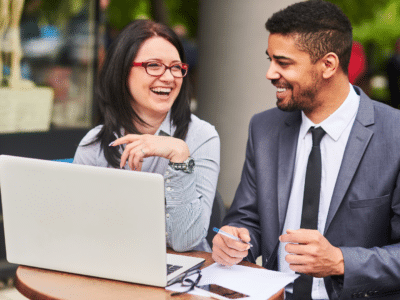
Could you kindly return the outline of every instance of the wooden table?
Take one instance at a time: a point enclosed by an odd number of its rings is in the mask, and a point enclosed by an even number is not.
[[[128,300],[136,299],[145,300],[164,300],[169,299],[173,300],[192,299],[212,299],[195,295],[186,294],[174,297],[170,296],[171,292],[162,288],[130,283],[81,275],[66,273],[24,266],[19,266],[16,272],[16,280],[15,285],[18,291],[26,297],[33,300],[78,300],[82,299],[87,300],[111,300],[109,299]],[[211,257],[211,253],[203,252],[178,253],[180,254],[201,257],[206,260],[203,267],[206,267],[214,263]],[[284,300],[283,290],[269,299],[271,300]],[[241,265],[249,266],[259,268],[261,267],[247,262],[242,262]]]

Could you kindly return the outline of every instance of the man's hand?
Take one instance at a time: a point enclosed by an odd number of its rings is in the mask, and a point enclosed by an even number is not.
[[[344,260],[343,255],[340,249],[331,245],[327,239],[320,233],[316,230],[301,229],[295,230],[288,229],[286,234],[280,235],[280,241],[289,243],[285,246],[285,250],[289,253],[285,259],[290,265],[290,269],[298,273],[302,273],[316,277],[323,277],[335,275],[344,275]]]
[[[221,234],[216,234],[213,240],[213,248],[212,257],[214,260],[216,262],[223,265],[230,266],[237,264],[243,260],[248,254],[249,245],[232,239]],[[238,228],[230,226],[224,226],[220,229],[239,238],[245,242],[250,242],[250,238],[248,230],[245,228]]]

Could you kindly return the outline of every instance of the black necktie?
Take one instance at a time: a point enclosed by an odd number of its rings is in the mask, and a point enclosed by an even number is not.
[[[310,153],[306,171],[304,194],[303,203],[301,223],[301,228],[310,229],[318,229],[318,217],[321,181],[321,158],[320,143],[326,132],[320,127],[316,128],[311,126],[310,130],[312,134],[313,145]],[[295,280],[293,288],[293,295],[295,300],[310,300],[311,296],[313,277],[301,273],[299,278]]]

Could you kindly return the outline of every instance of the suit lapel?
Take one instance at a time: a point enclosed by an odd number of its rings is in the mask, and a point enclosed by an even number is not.
[[[289,114],[285,121],[284,128],[279,132],[278,151],[278,171],[277,194],[279,221],[279,227],[274,227],[276,237],[272,238],[277,242],[270,245],[275,247],[270,249],[270,253],[265,266],[268,269],[277,269],[277,255],[279,243],[278,237],[281,235],[283,228],[285,219],[292,185],[298,138],[299,131],[301,123],[301,112],[294,112]]]
[[[347,143],[339,172],[333,193],[329,209],[325,227],[325,233],[326,233],[349,187],[371,138],[374,132],[366,127],[374,124],[374,115],[372,101],[360,90],[356,87],[356,92],[361,95],[359,109]]]
[[[279,222],[279,236],[282,232],[285,219],[292,185],[296,154],[299,130],[301,123],[301,112],[294,112],[285,120],[286,127],[281,132],[279,136],[278,163],[278,200]]]

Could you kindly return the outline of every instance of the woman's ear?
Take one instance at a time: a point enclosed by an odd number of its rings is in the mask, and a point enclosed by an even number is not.
[[[321,60],[322,66],[322,75],[324,79],[328,79],[332,77],[333,75],[337,73],[340,67],[338,55],[332,52],[328,52]]]

